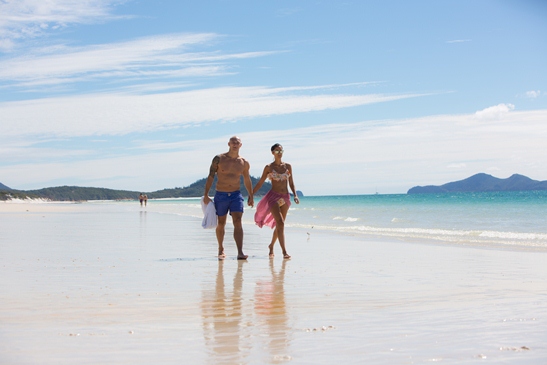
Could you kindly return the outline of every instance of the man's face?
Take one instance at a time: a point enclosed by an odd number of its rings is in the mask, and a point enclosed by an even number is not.
[[[242,144],[240,139],[236,137],[231,137],[228,144],[230,148],[230,149],[235,150],[239,150]]]

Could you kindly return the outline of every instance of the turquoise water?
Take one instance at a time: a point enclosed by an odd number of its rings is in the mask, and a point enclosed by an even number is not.
[[[424,240],[455,244],[547,250],[547,191],[533,191],[529,192],[506,192],[474,193],[367,195],[333,196],[318,196],[302,197],[300,205],[292,204],[287,221],[288,227],[299,227],[307,229],[310,233],[314,230],[328,230],[348,234],[381,237],[395,237],[405,240]],[[200,199],[153,200],[148,208],[166,213],[188,215],[201,217]],[[243,219],[247,223],[252,224],[254,209],[247,209]]]

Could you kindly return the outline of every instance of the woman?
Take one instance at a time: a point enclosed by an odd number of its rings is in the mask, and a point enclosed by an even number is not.
[[[293,193],[295,203],[299,205],[299,200],[296,193],[292,175],[292,169],[290,164],[282,162],[283,148],[280,144],[276,143],[271,148],[271,152],[274,157],[274,161],[265,166],[261,179],[256,185],[253,190],[253,196],[259,190],[267,178],[271,179],[272,188],[260,201],[257,206],[254,219],[256,224],[261,228],[265,225],[275,229],[273,233],[271,242],[269,246],[269,257],[274,258],[274,244],[278,239],[285,259],[290,259],[285,247],[284,224],[288,210],[291,204],[288,185]]]

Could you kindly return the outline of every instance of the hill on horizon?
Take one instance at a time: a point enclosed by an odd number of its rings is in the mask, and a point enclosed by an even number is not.
[[[5,185],[1,183],[0,184],[0,190],[12,190],[12,189]]]
[[[0,187],[0,200],[8,200],[13,198],[24,199],[28,198],[33,199],[46,199],[54,201],[75,201],[98,200],[137,200],[139,195],[142,191],[137,191],[119,190],[103,188],[70,186],[59,186],[26,191],[10,189],[4,189]],[[198,197],[202,196],[207,178],[203,178],[186,187],[182,188],[178,187],[151,192],[143,192],[151,199],[173,198],[188,197]],[[256,195],[265,195],[271,187],[270,182],[265,182]],[[216,177],[208,195],[212,196],[216,193]],[[244,196],[248,195],[243,183],[241,182],[240,190]],[[253,187],[260,179],[251,176]]]
[[[533,180],[523,175],[515,174],[505,179],[501,179],[485,173],[479,173],[463,180],[448,183],[438,186],[431,185],[425,186],[415,186],[408,190],[407,194],[447,193],[448,192],[484,192],[507,191],[522,191],[547,190],[547,181],[541,181]]]

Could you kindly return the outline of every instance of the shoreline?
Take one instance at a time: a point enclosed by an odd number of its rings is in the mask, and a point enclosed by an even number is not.
[[[391,241],[404,242],[408,244],[425,244],[444,247],[463,247],[490,250],[496,250],[516,252],[528,252],[547,253],[547,247],[542,246],[524,245],[517,243],[501,241],[497,242],[492,240],[486,242],[478,241],[451,241],[443,238],[427,237],[418,237],[402,234],[389,234],[385,235],[368,232],[351,231],[340,228],[318,226],[312,222],[307,225],[291,222],[290,213],[285,231],[297,230],[310,234],[314,232],[322,232],[326,234],[339,235],[365,241],[373,240],[380,241]],[[82,212],[100,210],[102,206],[118,206],[131,211],[144,211],[154,214],[180,214],[176,211],[162,212],[163,206],[151,204],[146,207],[138,207],[138,200],[130,201],[101,200],[80,202],[56,201],[34,201],[18,200],[13,202],[0,202],[0,213],[32,212],[36,213],[61,212],[77,211]],[[255,209],[247,208],[243,218],[244,231],[259,229],[252,220]],[[201,207],[192,214],[188,214],[187,217],[201,221],[202,217]],[[181,198],[180,200],[194,200],[200,198]],[[227,229],[231,229],[231,222],[228,218]],[[261,231],[271,231],[269,227],[264,227]],[[164,201],[162,198],[156,201]]]

